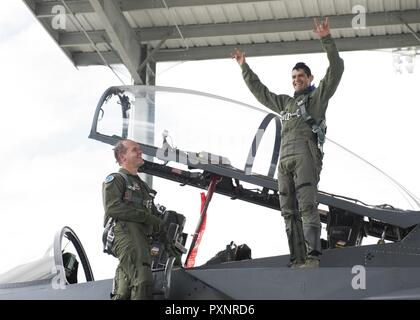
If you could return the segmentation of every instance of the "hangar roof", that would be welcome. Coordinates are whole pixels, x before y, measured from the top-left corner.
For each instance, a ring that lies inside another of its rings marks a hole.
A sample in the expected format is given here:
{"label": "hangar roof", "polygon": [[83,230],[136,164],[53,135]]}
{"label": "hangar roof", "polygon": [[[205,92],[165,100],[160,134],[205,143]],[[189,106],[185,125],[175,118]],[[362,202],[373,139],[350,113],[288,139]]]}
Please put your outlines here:
{"label": "hangar roof", "polygon": [[63,0],[56,1],[46,0],[23,0],[60,47],[76,66],[124,63],[132,73],[148,62],[212,59],[229,57],[233,48],[239,47],[250,56],[278,55],[321,52],[321,46],[312,30],[314,17],[329,16],[331,31],[340,51],[411,47],[420,47],[420,0],[291,0],[269,1],[225,0]]}

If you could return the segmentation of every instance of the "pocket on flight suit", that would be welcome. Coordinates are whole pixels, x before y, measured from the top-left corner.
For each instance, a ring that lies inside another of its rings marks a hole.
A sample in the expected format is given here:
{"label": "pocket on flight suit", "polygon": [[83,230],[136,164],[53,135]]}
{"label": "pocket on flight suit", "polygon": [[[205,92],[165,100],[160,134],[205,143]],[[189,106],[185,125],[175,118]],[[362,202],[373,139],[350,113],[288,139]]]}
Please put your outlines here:
{"label": "pocket on flight suit", "polygon": [[114,240],[112,245],[111,250],[114,256],[118,258],[121,253],[121,247],[125,247],[125,242],[128,242],[124,239],[124,235],[126,232],[126,227],[125,223],[121,221],[117,221],[117,222],[114,228]]}
{"label": "pocket on flight suit", "polygon": [[308,148],[310,152],[312,158],[315,164],[317,176],[319,181],[319,176],[322,168],[322,164],[323,154],[319,148],[318,147],[316,143],[311,140],[308,140],[307,142]]}

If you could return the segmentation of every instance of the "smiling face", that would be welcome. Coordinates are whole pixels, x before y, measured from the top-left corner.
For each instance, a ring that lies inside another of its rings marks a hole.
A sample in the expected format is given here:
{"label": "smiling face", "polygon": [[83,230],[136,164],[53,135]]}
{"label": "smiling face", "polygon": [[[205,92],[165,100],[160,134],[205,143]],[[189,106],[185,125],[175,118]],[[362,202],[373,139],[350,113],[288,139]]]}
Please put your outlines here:
{"label": "smiling face", "polygon": [[126,152],[121,155],[121,159],[124,166],[130,167],[137,168],[144,164],[144,161],[142,157],[142,151],[138,143],[135,142],[130,140],[126,140],[124,141],[124,145],[126,148]]}
{"label": "smiling face", "polygon": [[294,89],[296,92],[300,92],[304,90],[310,86],[313,79],[313,75],[308,76],[305,72],[304,69],[293,69],[292,72],[292,82]]}

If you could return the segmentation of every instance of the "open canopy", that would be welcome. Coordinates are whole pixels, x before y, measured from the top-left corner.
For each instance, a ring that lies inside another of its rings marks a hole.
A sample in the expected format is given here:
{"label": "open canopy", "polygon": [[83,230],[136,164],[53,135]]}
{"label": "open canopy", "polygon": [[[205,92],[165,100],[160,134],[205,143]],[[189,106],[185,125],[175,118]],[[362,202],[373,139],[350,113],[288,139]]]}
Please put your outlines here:
{"label": "open canopy", "polygon": [[[90,264],[81,242],[73,230],[68,227],[64,227],[56,233],[53,241],[43,256],[38,259],[20,265],[0,275],[0,289],[11,288],[16,288],[34,285],[39,285],[47,283],[54,285],[64,285],[70,283],[74,283],[78,282],[78,261],[80,261],[84,272],[80,275],[84,275],[85,281],[93,281],[94,279]],[[37,239],[33,239],[29,246],[38,246]],[[64,247],[63,242],[64,237],[69,242]],[[71,243],[70,247],[66,246]]]}
{"label": "open canopy", "polygon": [[[267,192],[273,199],[277,198],[277,179],[276,170],[279,152],[281,123],[277,116],[249,105],[213,95],[182,89],[145,86],[124,86],[109,88],[101,98],[96,111],[90,137],[111,144],[122,138],[129,138],[140,143],[145,154],[153,157],[152,161],[183,170],[202,170],[238,180],[251,188],[263,187],[261,192]],[[320,186],[319,201],[327,205],[338,202],[348,205],[358,204],[353,209],[364,215],[371,215],[377,219],[379,215],[403,212],[406,219],[411,215],[403,210],[419,210],[418,201],[413,195],[405,192],[394,179],[373,167],[331,140],[327,140],[324,149],[325,153],[324,164]],[[401,215],[391,219],[394,224],[412,225],[420,216],[416,215],[413,221],[400,222]],[[154,141],[153,145],[142,143],[147,140]],[[261,205],[270,206],[269,202],[261,201]],[[271,208],[279,207],[273,202]],[[154,115],[147,114],[154,109]],[[152,122],[144,121],[152,118]]]}

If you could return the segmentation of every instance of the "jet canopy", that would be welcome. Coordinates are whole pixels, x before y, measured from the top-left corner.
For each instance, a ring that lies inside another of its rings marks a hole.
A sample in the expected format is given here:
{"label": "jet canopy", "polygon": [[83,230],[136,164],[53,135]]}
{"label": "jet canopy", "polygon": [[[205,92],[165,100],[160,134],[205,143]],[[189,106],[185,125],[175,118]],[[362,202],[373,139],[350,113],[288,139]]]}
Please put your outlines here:
{"label": "jet canopy", "polygon": [[[120,138],[129,138],[142,144],[144,153],[160,163],[169,163],[178,168],[199,168],[207,170],[217,168],[222,173],[228,171],[232,178],[239,178],[243,182],[257,185],[277,191],[277,163],[279,154],[281,122],[277,115],[244,103],[205,93],[175,88],[147,86],[122,86],[109,88],[103,95],[98,104],[93,121],[90,137],[112,145]],[[332,140],[327,139],[324,148],[325,156],[319,189],[323,193],[343,196],[339,199],[355,202],[372,207],[408,210],[420,210],[419,201],[395,180],[377,169],[369,163]]]}
{"label": "jet canopy", "polygon": [[[80,275],[83,275],[86,281],[93,281],[94,279],[91,267],[88,259],[80,240],[72,229],[68,227],[64,227],[56,233],[53,241],[43,256],[36,260],[22,264],[0,275],[0,289],[9,288],[17,288],[32,285],[40,285],[50,283],[53,285],[62,286],[71,283],[76,283],[80,282]],[[81,264],[84,274],[79,272],[79,260]],[[64,246],[63,239],[69,240]]]}

